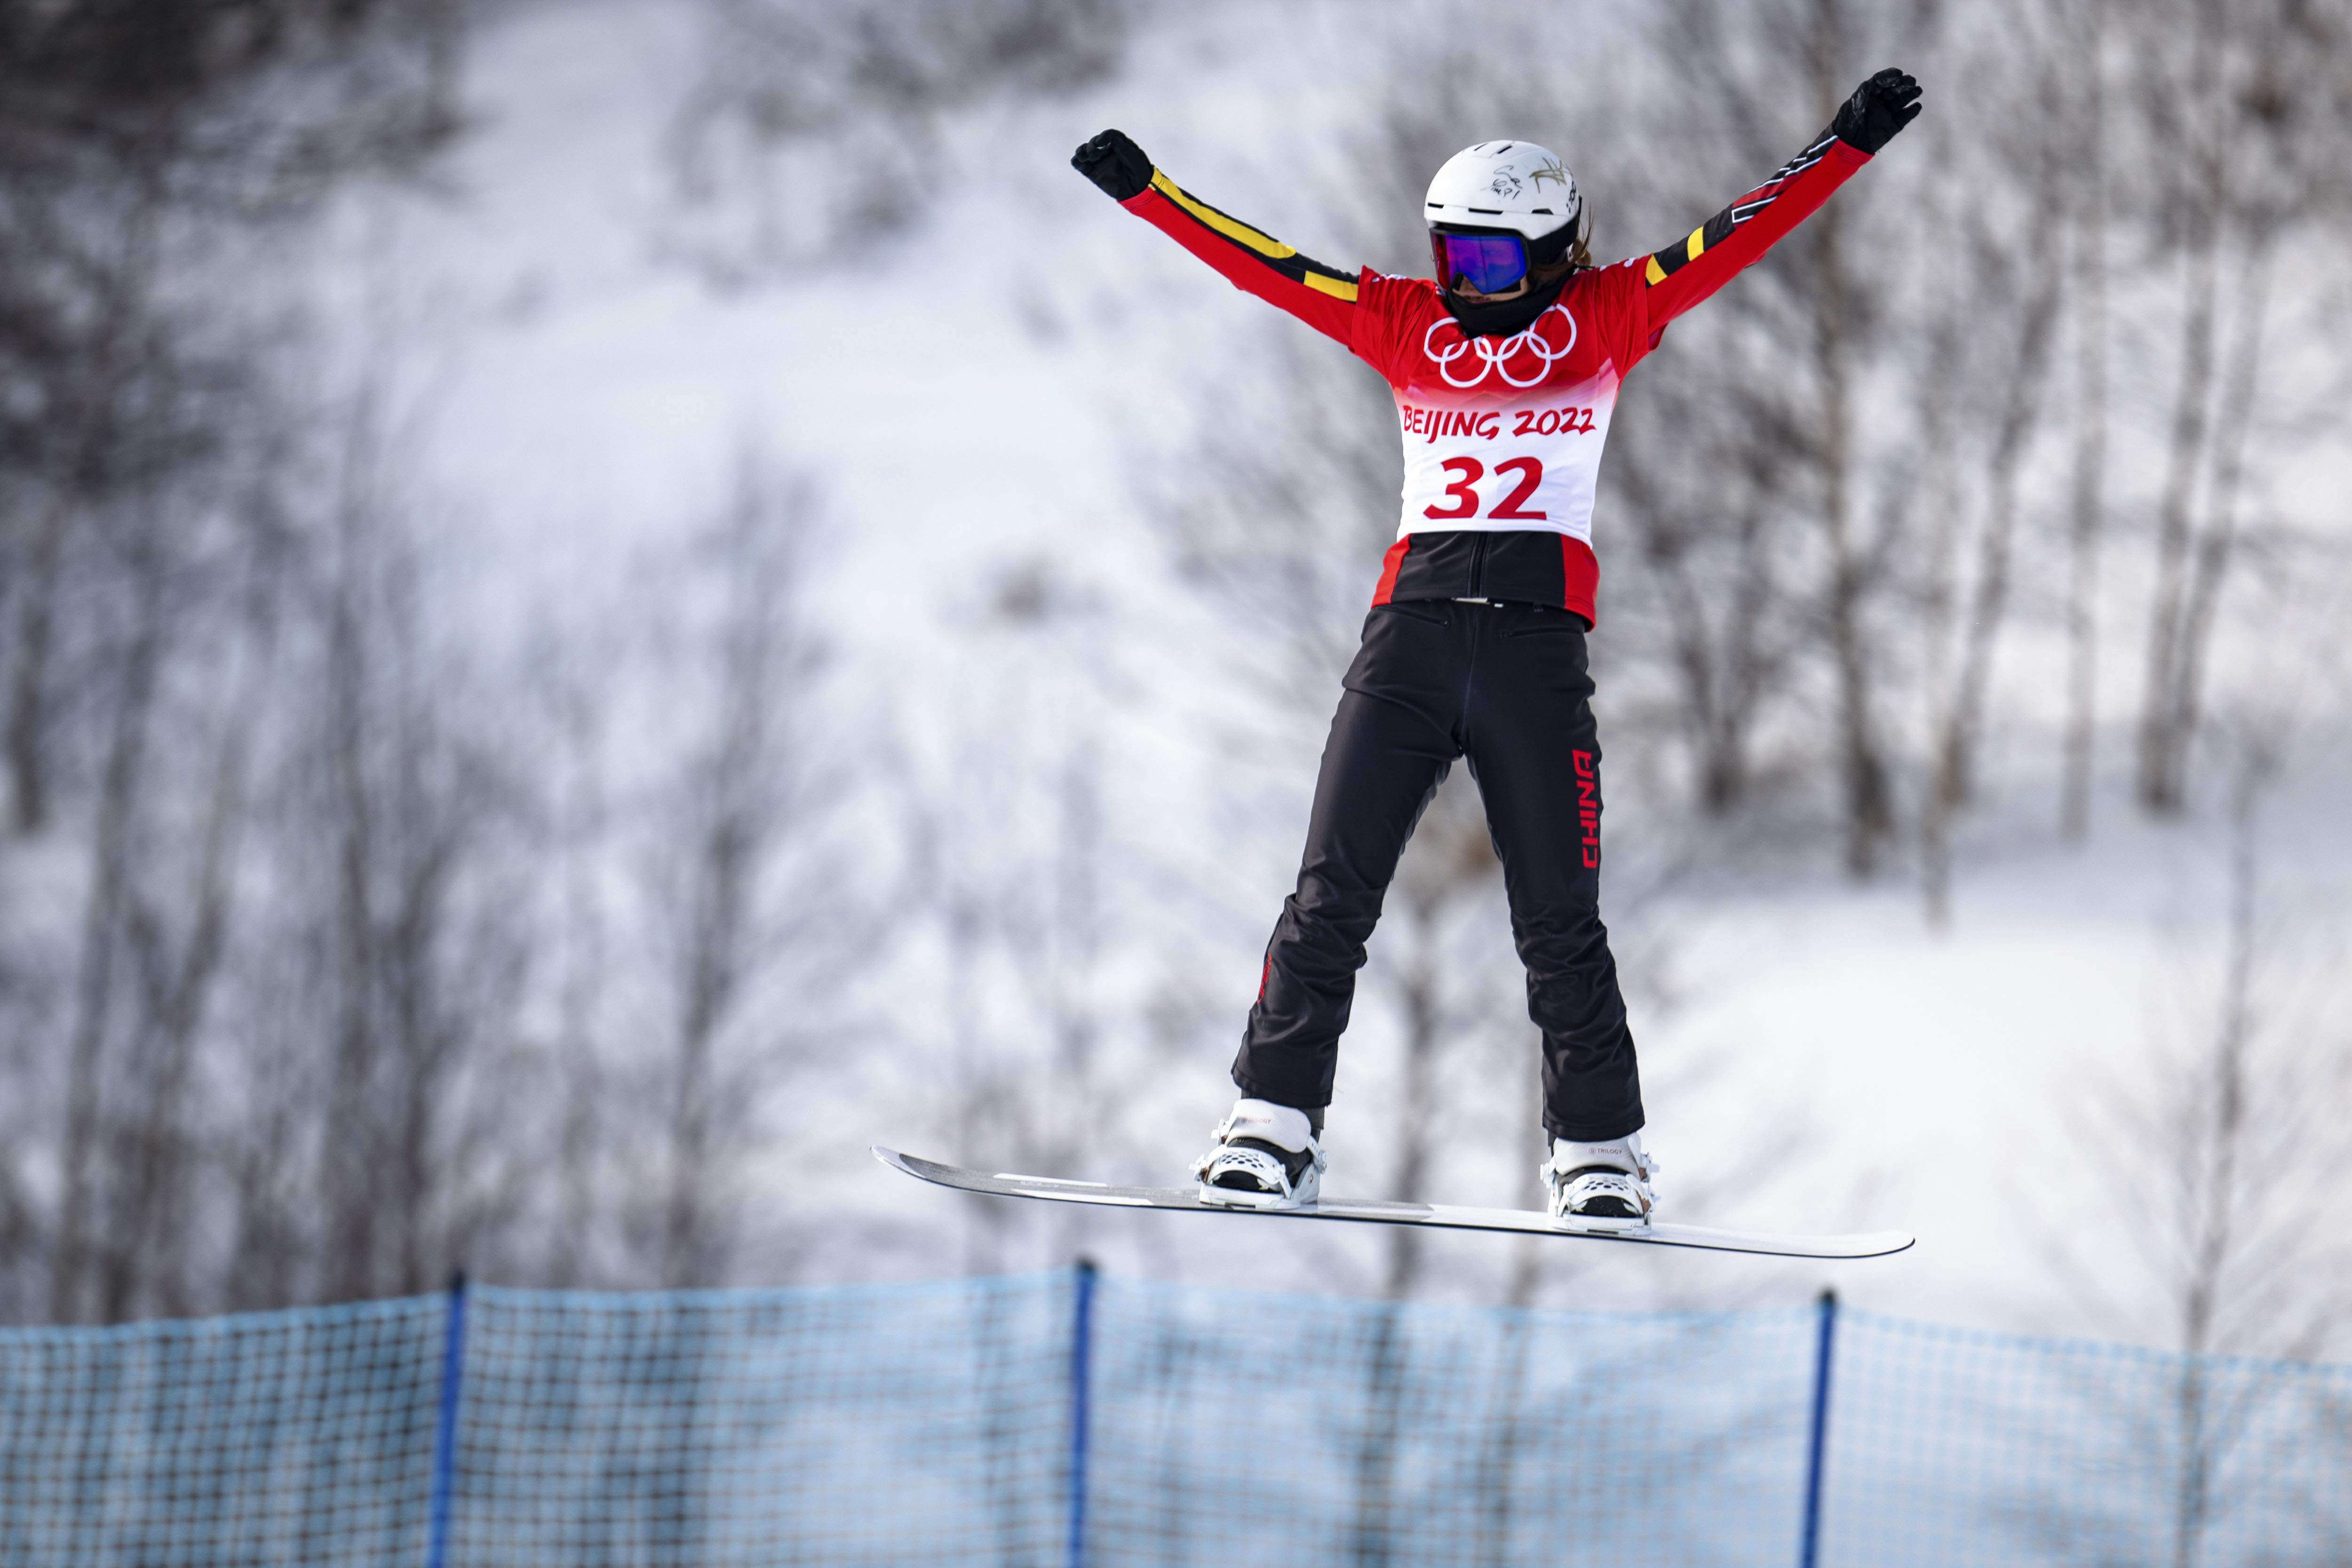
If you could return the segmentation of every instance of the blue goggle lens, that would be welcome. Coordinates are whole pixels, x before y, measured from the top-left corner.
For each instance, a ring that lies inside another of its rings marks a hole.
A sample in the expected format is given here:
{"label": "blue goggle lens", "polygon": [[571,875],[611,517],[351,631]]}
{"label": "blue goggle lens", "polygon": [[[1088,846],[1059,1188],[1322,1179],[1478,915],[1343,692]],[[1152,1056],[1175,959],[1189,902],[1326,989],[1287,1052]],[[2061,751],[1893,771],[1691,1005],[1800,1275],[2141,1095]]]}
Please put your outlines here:
{"label": "blue goggle lens", "polygon": [[1433,232],[1431,237],[1434,263],[1442,286],[1450,289],[1462,280],[1479,292],[1492,294],[1508,289],[1528,276],[1528,260],[1524,242],[1516,236],[1466,235]]}

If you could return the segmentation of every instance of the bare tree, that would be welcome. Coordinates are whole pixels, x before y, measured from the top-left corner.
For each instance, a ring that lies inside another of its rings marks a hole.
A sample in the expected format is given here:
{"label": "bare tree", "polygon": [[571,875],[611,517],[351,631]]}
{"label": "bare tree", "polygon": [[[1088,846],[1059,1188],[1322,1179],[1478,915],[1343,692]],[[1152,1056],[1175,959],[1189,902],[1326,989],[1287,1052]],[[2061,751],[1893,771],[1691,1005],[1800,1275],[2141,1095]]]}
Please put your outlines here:
{"label": "bare tree", "polygon": [[2352,1188],[2352,1162],[2334,1131],[2352,1106],[2340,1017],[2312,954],[2298,954],[2266,910],[2263,805],[2284,762],[2280,734],[2258,721],[2229,727],[2225,739],[2231,779],[2224,900],[2212,994],[2178,1011],[2148,1056],[2120,1066],[2090,1104],[2093,1148],[2142,1271],[2126,1287],[2116,1269],[2077,1265],[2107,1310],[2133,1327],[2152,1327],[2185,1352],[2163,1410],[2117,1412],[2174,1470],[2170,1557],[2179,1565],[2200,1561],[2203,1539],[2230,1504],[2221,1469],[2249,1436],[2262,1386],[2218,1374],[2213,1355],[2314,1357],[2336,1348],[2352,1281],[2352,1261],[2332,1220]]}
{"label": "bare tree", "polygon": [[[1929,923],[1948,923],[1953,821],[1970,798],[1987,713],[1994,653],[2009,612],[2021,472],[2043,404],[2061,291],[2057,248],[2063,186],[2055,149],[2031,144],[2010,148],[2007,162],[2024,172],[2025,209],[1993,232],[1987,212],[1995,205],[1973,193],[1965,211],[1948,216],[1947,230],[1967,238],[1965,284],[1946,304],[1958,317],[1933,337],[1941,348],[1929,432],[1934,461],[1948,492],[1952,481],[1950,453],[1964,443],[1961,432],[1945,430],[1954,399],[1993,411],[1979,465],[1985,481],[1971,588],[1948,678],[1932,694],[1928,776],[1920,815],[1921,863]],[[1931,595],[1930,633],[1939,643],[1950,634],[1950,594],[1941,584]],[[1942,542],[1950,548],[1949,515],[1953,498],[1945,494]],[[2022,86],[2028,100],[2039,96],[2030,80]]]}
{"label": "bare tree", "polygon": [[2068,657],[2067,697],[2060,817],[2063,836],[2077,842],[2088,836],[2096,717],[2097,595],[2099,553],[2105,523],[2105,485],[2109,420],[2107,288],[2108,284],[2106,140],[2109,28],[2106,0],[2080,0],[2064,12],[2075,56],[2088,62],[2080,111],[2082,131],[2073,174],[2070,273],[2078,280],[2070,313],[2075,351],[2073,453],[2065,609]]}
{"label": "bare tree", "polygon": [[90,706],[106,717],[94,809],[76,826],[87,834],[89,864],[70,1002],[60,1043],[66,1079],[58,1201],[47,1285],[51,1315],[67,1321],[91,1312],[109,1321],[159,1305],[184,1309],[190,1298],[187,1207],[201,1163],[190,1100],[197,1047],[222,973],[247,802],[257,678],[267,668],[285,590],[282,541],[257,493],[280,458],[274,442],[254,430],[197,429],[182,406],[228,395],[268,406],[254,378],[171,364],[161,348],[138,375],[147,419],[137,437],[116,444],[116,457],[177,447],[119,472],[85,517],[73,587],[99,607],[76,622],[73,666],[103,697]]}
{"label": "bare tree", "polygon": [[59,1321],[75,1321],[79,1309],[94,1216],[92,1162],[100,1135],[100,1095],[128,892],[132,840],[131,817],[142,789],[152,711],[161,648],[156,576],[152,563],[143,574],[137,628],[124,657],[94,839],[96,852],[78,969],[71,1030],[58,1254],[51,1282],[51,1315]]}
{"label": "bare tree", "polygon": [[447,694],[466,688],[464,668],[444,651],[427,609],[427,572],[399,509],[372,395],[363,392],[352,405],[335,517],[317,591],[313,708],[298,780],[318,835],[308,846],[320,920],[308,984],[327,1041],[320,1139],[323,1290],[334,1299],[432,1289],[456,1263],[468,1081],[512,1047],[532,939],[503,887],[495,845],[519,797],[507,758]]}
{"label": "bare tree", "polygon": [[126,340],[138,331],[133,316],[152,281],[154,219],[144,205],[126,216],[119,253],[87,266],[100,299],[100,329],[78,353],[44,344],[49,375],[68,384],[53,388],[68,410],[60,429],[40,430],[47,490],[31,530],[26,573],[19,601],[5,741],[17,831],[30,835],[46,826],[49,813],[49,731],[57,610],[68,534],[76,517],[105,485],[106,457],[123,435],[118,430],[136,362],[147,358]]}
{"label": "bare tree", "polygon": [[[2180,27],[2143,27],[2136,37],[2132,82],[2150,165],[2158,173],[2163,235],[2176,239],[2183,270],[2165,475],[2155,514],[2157,557],[2138,730],[2137,795],[2147,811],[2169,816],[2182,809],[2213,618],[2232,555],[2248,431],[2258,399],[2272,256],[2288,226],[2341,208],[2344,181],[2329,149],[2341,143],[2352,107],[2342,64],[2352,25],[2336,8],[2288,1],[2248,7],[2190,0]],[[2224,321],[2229,300],[2238,305],[2234,321]]]}
{"label": "bare tree", "polygon": [[56,1207],[42,1236],[48,1310],[60,1319],[187,1310],[202,1297],[205,1045],[234,946],[263,675],[290,585],[284,531],[262,494],[283,479],[299,416],[276,384],[277,353],[254,320],[278,304],[238,284],[235,264],[257,240],[283,236],[351,177],[409,171],[447,138],[455,17],[434,0],[375,0],[328,13],[274,0],[165,0],[153,5],[74,0],[12,12],[0,25],[0,676],[6,696],[0,735],[16,832],[85,842],[89,856],[70,985],[51,1026],[61,1074]]}
{"label": "bare tree", "polygon": [[[898,902],[919,918],[913,928],[938,942],[938,991],[923,1019],[942,1064],[929,1106],[951,1148],[999,1168],[1126,1175],[1134,1164],[1155,1064],[1126,1056],[1107,988],[1109,960],[1166,895],[1152,853],[1133,842],[1109,773],[1118,712],[1135,708],[1139,696],[1107,643],[1098,595],[1051,562],[1015,558],[980,594],[951,607],[966,658],[940,692],[947,711],[925,723],[939,744],[907,761],[911,853]],[[1084,1211],[1024,1213],[985,1200],[964,1204],[963,1267],[978,1272],[1040,1256],[1063,1260],[1080,1248],[1093,1222]]]}
{"label": "bare tree", "polygon": [[[1865,581],[1863,544],[1858,541],[1853,473],[1856,457],[1851,401],[1853,285],[1844,258],[1844,212],[1834,204],[1817,216],[1810,236],[1813,338],[1819,400],[1811,444],[1820,473],[1822,517],[1830,556],[1824,615],[1836,678],[1840,769],[1844,791],[1847,870],[1858,879],[1870,876],[1894,825],[1887,771],[1875,730],[1871,654],[1864,624]],[[1808,71],[1814,104],[1825,121],[1842,100],[1852,70],[1840,0],[1812,0],[1805,29]]]}
{"label": "bare tree", "polygon": [[2158,110],[2156,122],[2170,142],[2182,168],[2177,202],[2186,272],[2181,313],[2178,381],[2168,445],[2168,466],[2157,518],[2158,577],[2149,628],[2138,749],[2138,794],[2145,808],[2168,812],[2179,809],[2183,796],[2178,764],[2186,737],[2177,734],[2176,692],[2186,569],[2191,545],[2193,489],[2210,428],[2213,348],[2227,198],[2229,128],[2222,104],[2227,7],[2205,0],[2191,6],[2194,33],[2179,44],[2150,37],[2138,40],[2143,58],[2161,62],[2142,72],[2154,92],[2179,105]]}
{"label": "bare tree", "polygon": [[561,884],[554,922],[556,994],[549,1068],[562,1087],[562,1102],[555,1138],[557,1184],[549,1222],[554,1230],[546,1256],[550,1282],[577,1286],[604,1276],[595,1234],[610,1217],[604,1180],[612,1165],[607,1146],[622,1120],[603,1016],[617,992],[607,972],[614,958],[614,921],[603,890],[614,842],[606,744],[613,717],[604,693],[616,680],[617,656],[593,661],[560,640],[542,650],[546,698],[559,742],[561,770],[551,810]]}
{"label": "bare tree", "polygon": [[[159,886],[152,876],[129,878],[124,929],[136,982],[129,994],[125,1048],[113,1068],[115,1106],[100,1160],[114,1174],[97,1282],[96,1316],[118,1322],[147,1310],[184,1315],[198,1304],[201,1250],[190,1244],[210,1154],[198,1114],[199,1054],[218,1004],[236,921],[235,879],[249,832],[257,695],[266,688],[273,658],[278,604],[274,552],[264,550],[245,566],[246,618],[235,626],[222,700],[200,735],[172,744],[172,754],[193,756],[205,764],[194,809],[193,852],[183,872]],[[175,859],[151,824],[136,850],[142,864],[160,869]]]}
{"label": "bare tree", "polygon": [[[764,1098],[822,1023],[826,995],[819,933],[840,913],[816,869],[790,858],[808,834],[834,770],[817,761],[808,688],[823,654],[801,598],[819,502],[803,480],[775,474],[755,452],[745,452],[724,520],[704,544],[719,592],[709,626],[693,634],[706,659],[707,710],[673,783],[646,869],[673,1016],[657,1079],[658,1199],[647,1244],[656,1276],[672,1286],[714,1283],[722,1275],[733,1240],[731,1205],[739,1167]],[[802,984],[779,988],[786,972]],[[801,879],[778,884],[794,868]]]}
{"label": "bare tree", "polygon": [[236,401],[175,399],[169,389],[222,350],[169,292],[173,276],[231,238],[304,216],[339,182],[356,173],[410,168],[444,142],[454,125],[447,97],[456,19],[441,0],[373,0],[324,11],[289,0],[75,1],[12,12],[0,29],[0,366],[16,390],[0,433],[0,550],[22,556],[26,574],[15,599],[5,746],[17,830],[35,832],[49,818],[59,595],[76,533],[111,492],[203,461]]}
{"label": "bare tree", "polygon": [[[1783,500],[1796,481],[1801,444],[1780,406],[1738,384],[1721,388],[1664,367],[1633,388],[1633,415],[1612,434],[1623,466],[1612,469],[1612,521],[1633,541],[1625,577],[1612,591],[1606,643],[1630,635],[1643,653],[1656,646],[1677,689],[1664,706],[1692,758],[1693,792],[1702,815],[1725,819],[1748,805],[1758,770],[1757,742],[1787,694],[1811,638],[1787,556],[1792,523]],[[1634,678],[1642,662],[1639,655],[1609,665],[1612,677]]]}
{"label": "bare tree", "polygon": [[[1836,785],[1844,865],[1856,877],[1872,875],[1895,827],[1891,764],[1882,714],[1894,671],[1874,621],[1892,584],[1883,563],[1909,519],[1898,497],[1872,494],[1876,449],[1892,433],[1855,386],[1882,359],[1880,326],[1902,268],[1883,264],[1885,235],[1857,216],[1850,195],[1828,205],[1750,274],[1676,328],[1682,350],[1654,357],[1628,393],[1629,434],[1657,407],[1662,429],[1628,445],[1643,472],[1623,481],[1630,520],[1643,534],[1640,562],[1658,575],[1644,595],[1661,608],[1691,731],[1701,738],[1700,794],[1727,805],[1745,792],[1750,741],[1765,707],[1811,665],[1828,681],[1829,734],[1822,740]],[[1677,63],[1675,98],[1687,110],[1636,153],[1653,211],[1672,201],[1685,222],[1720,198],[1727,168],[1766,171],[1829,118],[1868,63],[1861,49],[1878,30],[1838,0],[1793,0],[1767,7],[1682,6],[1656,17],[1651,44]],[[1668,466],[1690,458],[1705,466],[1685,479]],[[1874,263],[1858,267],[1849,255],[1859,244]],[[1780,565],[1758,574],[1745,566],[1760,559]],[[1799,636],[1781,629],[1792,613]]]}
{"label": "bare tree", "polygon": [[1004,97],[1066,93],[1097,81],[1118,64],[1140,6],[1137,0],[701,0],[707,50],[701,77],[671,127],[667,151],[678,204],[667,237],[670,248],[717,285],[737,288],[775,277],[779,269],[852,237],[900,227],[961,164],[947,117],[954,110]]}

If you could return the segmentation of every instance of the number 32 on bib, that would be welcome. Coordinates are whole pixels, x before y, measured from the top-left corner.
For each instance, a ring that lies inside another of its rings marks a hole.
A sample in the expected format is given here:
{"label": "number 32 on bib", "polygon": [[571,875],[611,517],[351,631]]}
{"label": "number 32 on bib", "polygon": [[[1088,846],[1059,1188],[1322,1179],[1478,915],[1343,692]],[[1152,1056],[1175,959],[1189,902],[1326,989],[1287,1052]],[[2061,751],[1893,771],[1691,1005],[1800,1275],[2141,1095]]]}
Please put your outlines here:
{"label": "number 32 on bib", "polygon": [[[1484,514],[1489,520],[1541,521],[1549,519],[1546,510],[1524,509],[1542,484],[1543,466],[1539,458],[1523,456],[1495,464],[1496,476],[1517,475],[1517,483]],[[1434,503],[1423,509],[1423,515],[1431,520],[1457,521],[1479,517],[1480,496],[1475,487],[1486,472],[1480,460],[1466,456],[1444,458],[1439,466],[1454,479],[1444,489],[1444,497],[1451,503],[1444,507]]]}

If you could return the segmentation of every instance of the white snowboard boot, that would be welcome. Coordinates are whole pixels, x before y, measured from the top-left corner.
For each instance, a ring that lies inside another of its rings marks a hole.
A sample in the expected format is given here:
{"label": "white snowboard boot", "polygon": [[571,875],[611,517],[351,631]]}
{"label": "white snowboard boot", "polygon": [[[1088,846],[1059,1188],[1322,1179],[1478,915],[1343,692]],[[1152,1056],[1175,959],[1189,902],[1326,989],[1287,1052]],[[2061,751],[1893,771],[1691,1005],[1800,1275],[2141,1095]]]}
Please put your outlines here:
{"label": "white snowboard boot", "polygon": [[1317,1202],[1326,1160],[1306,1111],[1257,1099],[1243,1097],[1214,1132],[1215,1145],[1192,1163],[1201,1202],[1210,1205],[1267,1210],[1298,1208]]}
{"label": "white snowboard boot", "polygon": [[1621,1140],[1604,1143],[1578,1143],[1554,1139],[1550,1144],[1550,1157],[1538,1168],[1548,1188],[1548,1209],[1553,1224],[1562,1229],[1617,1234],[1647,1228],[1655,1204],[1652,1182],[1659,1163],[1643,1149],[1638,1131]]}

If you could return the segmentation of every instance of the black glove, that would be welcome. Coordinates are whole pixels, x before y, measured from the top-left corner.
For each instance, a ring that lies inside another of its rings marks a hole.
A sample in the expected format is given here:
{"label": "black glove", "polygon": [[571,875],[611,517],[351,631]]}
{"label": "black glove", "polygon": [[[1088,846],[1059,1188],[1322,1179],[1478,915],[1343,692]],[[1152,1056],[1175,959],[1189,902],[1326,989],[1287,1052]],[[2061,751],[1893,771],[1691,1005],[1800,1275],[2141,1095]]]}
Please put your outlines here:
{"label": "black glove", "polygon": [[1148,188],[1154,169],[1151,162],[1139,146],[1121,131],[1107,130],[1078,147],[1070,163],[1115,200],[1125,202]]}
{"label": "black glove", "polygon": [[1920,112],[1921,89],[1913,77],[1895,68],[1886,68],[1865,80],[1839,110],[1829,130],[1837,137],[1865,153],[1874,154]]}

